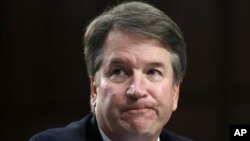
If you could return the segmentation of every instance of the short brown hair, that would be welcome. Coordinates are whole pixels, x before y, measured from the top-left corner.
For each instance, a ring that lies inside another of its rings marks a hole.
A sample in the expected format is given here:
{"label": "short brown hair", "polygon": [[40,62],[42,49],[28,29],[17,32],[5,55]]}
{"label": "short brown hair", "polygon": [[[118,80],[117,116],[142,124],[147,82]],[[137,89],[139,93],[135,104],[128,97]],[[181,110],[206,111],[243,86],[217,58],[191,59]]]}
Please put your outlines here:
{"label": "short brown hair", "polygon": [[119,5],[109,10],[104,12],[99,16],[92,21],[87,28],[84,37],[84,51],[88,74],[90,78],[94,78],[95,74],[99,69],[102,64],[103,56],[102,47],[107,35],[110,31],[115,29],[155,39],[161,42],[171,54],[171,62],[173,69],[174,77],[173,75],[175,83],[181,82],[185,73],[186,69],[187,60],[186,55],[186,45],[182,34],[177,24],[172,21],[168,16],[161,11],[154,7],[148,4],[141,2],[127,2]]}

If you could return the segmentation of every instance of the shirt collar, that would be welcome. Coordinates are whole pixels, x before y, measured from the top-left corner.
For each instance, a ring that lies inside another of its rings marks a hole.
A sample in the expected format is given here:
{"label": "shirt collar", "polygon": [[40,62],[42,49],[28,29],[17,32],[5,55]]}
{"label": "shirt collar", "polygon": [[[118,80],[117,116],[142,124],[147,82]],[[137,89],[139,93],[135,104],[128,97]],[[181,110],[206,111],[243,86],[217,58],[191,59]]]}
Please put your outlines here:
{"label": "shirt collar", "polygon": [[102,130],[98,127],[102,137],[103,141],[111,141]]}
{"label": "shirt collar", "polygon": [[[98,125],[98,127],[102,137],[103,141],[111,141],[109,137],[107,137],[107,136],[101,129],[101,127],[100,129]],[[158,137],[157,141],[160,141],[160,138]]]}

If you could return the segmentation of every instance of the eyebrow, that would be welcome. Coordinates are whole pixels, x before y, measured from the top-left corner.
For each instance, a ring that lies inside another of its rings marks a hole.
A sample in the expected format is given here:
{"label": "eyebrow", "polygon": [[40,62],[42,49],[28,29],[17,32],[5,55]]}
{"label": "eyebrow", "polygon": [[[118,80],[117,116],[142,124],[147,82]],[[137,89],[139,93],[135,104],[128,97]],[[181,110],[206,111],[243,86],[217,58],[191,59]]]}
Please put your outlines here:
{"label": "eyebrow", "polygon": [[113,58],[110,63],[111,64],[113,65],[118,64],[127,63],[129,61],[125,61],[128,59],[120,58],[116,57],[118,58]]}
{"label": "eyebrow", "polygon": [[150,61],[149,66],[151,66],[159,68],[166,68],[166,64],[165,66],[162,62],[151,62]]}
{"label": "eyebrow", "polygon": [[[110,65],[117,65],[124,64],[128,64],[128,61],[126,61],[127,59],[116,57],[118,58],[113,58],[110,63]],[[158,61],[154,62],[150,62],[145,65],[147,66],[161,68],[165,68],[163,69],[167,68],[165,64],[161,62],[156,62]],[[129,63],[130,65],[130,62]]]}

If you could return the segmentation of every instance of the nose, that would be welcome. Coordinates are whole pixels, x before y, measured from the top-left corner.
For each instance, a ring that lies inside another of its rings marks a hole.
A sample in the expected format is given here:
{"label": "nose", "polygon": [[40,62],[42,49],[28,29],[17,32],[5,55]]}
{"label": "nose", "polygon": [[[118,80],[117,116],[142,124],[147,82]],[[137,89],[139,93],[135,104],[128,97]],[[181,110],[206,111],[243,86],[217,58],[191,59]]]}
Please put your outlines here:
{"label": "nose", "polygon": [[133,78],[132,76],[132,80],[128,88],[126,93],[129,99],[133,100],[137,100],[139,99],[147,96],[146,85],[145,86],[145,81],[142,74],[138,73],[134,73]]}

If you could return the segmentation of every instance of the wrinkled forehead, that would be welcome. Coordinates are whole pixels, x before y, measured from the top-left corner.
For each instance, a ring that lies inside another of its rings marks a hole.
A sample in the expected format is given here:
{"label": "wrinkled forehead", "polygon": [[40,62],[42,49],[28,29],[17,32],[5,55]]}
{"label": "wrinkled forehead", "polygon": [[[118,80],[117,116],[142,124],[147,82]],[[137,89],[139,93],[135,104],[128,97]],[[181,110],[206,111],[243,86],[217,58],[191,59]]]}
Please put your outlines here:
{"label": "wrinkled forehead", "polygon": [[[161,42],[161,41],[156,38],[150,37],[149,35],[145,35],[141,33],[133,32],[125,30],[117,29],[112,29],[107,35],[104,41],[103,48],[104,52],[109,50],[113,50],[118,47],[118,45],[125,47],[129,47],[131,46],[140,44],[145,42],[149,42],[149,41],[157,46],[160,46],[164,48],[169,51],[170,47],[166,44]],[[132,48],[135,49],[137,48]]]}
{"label": "wrinkled forehead", "polygon": [[111,32],[107,37],[103,47],[104,52],[103,53],[103,64],[101,65],[107,65],[112,61],[117,63],[118,62],[128,62],[134,66],[138,66],[138,64],[150,64],[159,62],[158,64],[162,63],[163,64],[168,64],[170,61],[170,53],[158,40],[152,39],[142,38],[138,38],[138,37],[133,35],[120,32]]}

